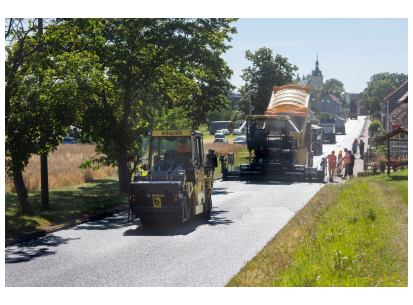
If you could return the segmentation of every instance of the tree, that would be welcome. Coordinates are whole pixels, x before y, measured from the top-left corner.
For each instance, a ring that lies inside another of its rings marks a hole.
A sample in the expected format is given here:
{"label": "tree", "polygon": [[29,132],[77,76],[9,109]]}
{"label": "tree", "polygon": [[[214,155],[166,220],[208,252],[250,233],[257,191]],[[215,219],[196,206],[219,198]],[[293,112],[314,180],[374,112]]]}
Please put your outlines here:
{"label": "tree", "polygon": [[[139,160],[141,136],[151,129],[177,125],[172,121],[178,116],[183,126],[195,126],[204,119],[207,112],[225,104],[227,93],[234,88],[228,81],[232,72],[219,56],[231,47],[225,44],[225,40],[230,41],[229,33],[237,33],[229,24],[236,19],[152,19],[87,19],[88,25],[75,42],[67,45],[68,52],[83,51],[91,55],[87,64],[95,69],[88,79],[79,80],[79,85],[85,93],[81,108],[74,124],[81,129],[83,134],[90,137],[96,144],[96,150],[101,156],[92,159],[100,164],[118,166],[120,192],[128,193],[131,176]],[[84,22],[80,19],[75,19],[74,24]],[[72,22],[64,18],[61,23]],[[165,118],[168,123],[162,123]]]}
{"label": "tree", "polygon": [[[408,76],[402,73],[392,73],[387,72],[375,74],[371,77],[369,82],[367,82],[367,88],[363,93],[362,98],[358,103],[365,106],[372,113],[380,110],[380,103],[382,103],[384,98],[393,91],[400,87],[402,85],[408,80]],[[384,89],[379,87],[384,86]],[[391,85],[390,87],[389,82]]]}
{"label": "tree", "polygon": [[383,101],[384,98],[389,94],[397,89],[397,87],[391,83],[389,79],[381,81],[375,82],[373,86],[369,88],[370,90],[369,94],[371,95],[367,97],[368,106],[370,110],[371,113],[380,110],[380,105]]}
{"label": "tree", "polygon": [[244,69],[241,78],[247,83],[239,89],[243,97],[240,101],[242,108],[241,110],[246,114],[248,113],[250,86],[251,83],[258,83],[258,88],[255,89],[256,93],[252,96],[251,105],[254,109],[252,113],[257,114],[264,114],[269,103],[274,86],[282,86],[287,84],[291,84],[295,75],[293,72],[299,70],[296,66],[289,63],[288,59],[278,54],[274,57],[271,49],[264,47],[253,53],[246,50],[246,58],[252,62],[252,66]]}
{"label": "tree", "polygon": [[323,86],[319,91],[317,95],[318,101],[322,98],[327,94],[333,94],[341,103],[345,104],[345,97],[344,95],[345,91],[344,86],[342,82],[336,79],[332,78],[327,80],[326,81]]}
{"label": "tree", "polygon": [[[6,141],[5,145],[6,165],[6,171],[13,178],[19,203],[24,214],[34,214],[23,179],[22,173],[27,165],[31,155],[46,153],[56,148],[64,134],[64,130],[68,123],[69,113],[73,111],[73,107],[66,105],[67,93],[62,84],[57,81],[56,73],[57,69],[49,70],[50,62],[45,52],[38,52],[43,46],[46,50],[53,49],[52,45],[66,37],[70,36],[68,29],[57,34],[48,37],[38,36],[38,19],[8,19],[6,23],[6,41],[10,43],[6,47],[5,74],[5,127]],[[39,86],[39,76],[42,76],[41,86]],[[54,27],[52,22],[48,27]],[[56,56],[55,63],[59,60]]]}

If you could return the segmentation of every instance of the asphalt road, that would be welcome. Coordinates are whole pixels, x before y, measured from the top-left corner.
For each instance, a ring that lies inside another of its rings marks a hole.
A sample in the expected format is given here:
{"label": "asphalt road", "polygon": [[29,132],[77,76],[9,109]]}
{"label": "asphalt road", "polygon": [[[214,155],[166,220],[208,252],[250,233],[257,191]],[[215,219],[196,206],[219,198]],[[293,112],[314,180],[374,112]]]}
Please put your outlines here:
{"label": "asphalt road", "polygon": [[[79,225],[73,228],[62,230],[34,240],[10,247],[5,249],[5,286],[37,287],[42,286],[109,286],[113,287],[126,286],[150,287],[161,286],[180,287],[197,286],[202,287],[225,286],[234,275],[265,246],[268,242],[324,185],[317,183],[252,183],[228,181],[215,181],[213,196],[213,208],[210,220],[197,216],[190,227],[181,227],[170,225],[152,228],[141,227],[139,220],[126,224],[127,213],[123,212],[104,219]],[[364,122],[364,117],[346,123],[346,135],[337,136],[337,144],[323,145],[326,155],[333,149],[338,150],[348,147],[361,132]],[[315,166],[321,162],[321,156],[316,156],[314,162]]]}

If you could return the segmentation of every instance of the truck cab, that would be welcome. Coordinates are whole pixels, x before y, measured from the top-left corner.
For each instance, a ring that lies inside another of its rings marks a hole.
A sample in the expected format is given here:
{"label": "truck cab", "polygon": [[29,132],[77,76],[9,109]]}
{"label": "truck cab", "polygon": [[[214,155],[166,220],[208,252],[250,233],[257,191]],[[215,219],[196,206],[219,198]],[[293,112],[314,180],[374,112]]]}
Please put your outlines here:
{"label": "truck cab", "polygon": [[204,160],[203,133],[195,130],[164,130],[160,131],[149,131],[148,136],[142,139],[142,169],[147,175],[136,174],[130,186],[129,209],[128,221],[139,218],[143,225],[153,224],[155,220],[171,218],[176,219],[187,225],[191,223],[194,215],[203,214],[208,218],[212,208],[212,201],[211,196],[213,188],[213,168],[206,166]]}

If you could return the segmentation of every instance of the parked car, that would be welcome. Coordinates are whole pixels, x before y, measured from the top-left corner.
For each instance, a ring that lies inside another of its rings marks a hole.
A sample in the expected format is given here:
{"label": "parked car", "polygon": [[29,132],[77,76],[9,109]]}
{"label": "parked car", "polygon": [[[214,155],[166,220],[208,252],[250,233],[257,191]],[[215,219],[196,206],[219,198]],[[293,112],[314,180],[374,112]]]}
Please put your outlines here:
{"label": "parked car", "polygon": [[75,138],[73,137],[65,137],[63,140],[63,144],[76,144],[77,142]]}
{"label": "parked car", "polygon": [[242,129],[234,129],[233,131],[233,135],[240,135],[246,133],[244,131],[245,129],[240,130]]}
{"label": "parked car", "polygon": [[217,130],[215,133],[215,138],[224,138],[225,136],[224,132],[221,130]]}
{"label": "parked car", "polygon": [[232,133],[227,129],[222,129],[222,130],[225,135],[229,135]]}
{"label": "parked car", "polygon": [[228,140],[224,138],[216,138],[213,143],[225,143],[229,144]]}
{"label": "parked car", "polygon": [[245,136],[240,136],[236,137],[233,141],[233,144],[247,144],[247,137]]}

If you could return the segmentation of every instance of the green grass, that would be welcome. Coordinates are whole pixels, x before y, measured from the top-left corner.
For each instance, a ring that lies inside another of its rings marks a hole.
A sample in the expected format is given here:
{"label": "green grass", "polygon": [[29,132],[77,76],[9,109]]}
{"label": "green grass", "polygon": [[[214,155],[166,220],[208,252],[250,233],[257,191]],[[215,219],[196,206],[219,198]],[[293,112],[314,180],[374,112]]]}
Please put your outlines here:
{"label": "green grass", "polygon": [[300,286],[407,286],[407,170],[393,173],[391,179],[383,175],[356,179],[343,184],[325,186],[275,237],[272,241],[229,282],[228,286],[285,286],[289,287]]}
{"label": "green grass", "polygon": [[29,195],[35,214],[34,216],[27,216],[23,215],[15,193],[6,193],[5,198],[6,224],[5,228],[6,238],[19,233],[25,232],[47,225],[72,218],[81,216],[93,212],[120,204],[127,200],[127,195],[119,194],[118,178],[113,178],[109,179],[99,179],[80,185],[64,187],[64,189],[50,190],[49,195],[50,209],[43,209],[41,205],[41,192],[30,192]]}

